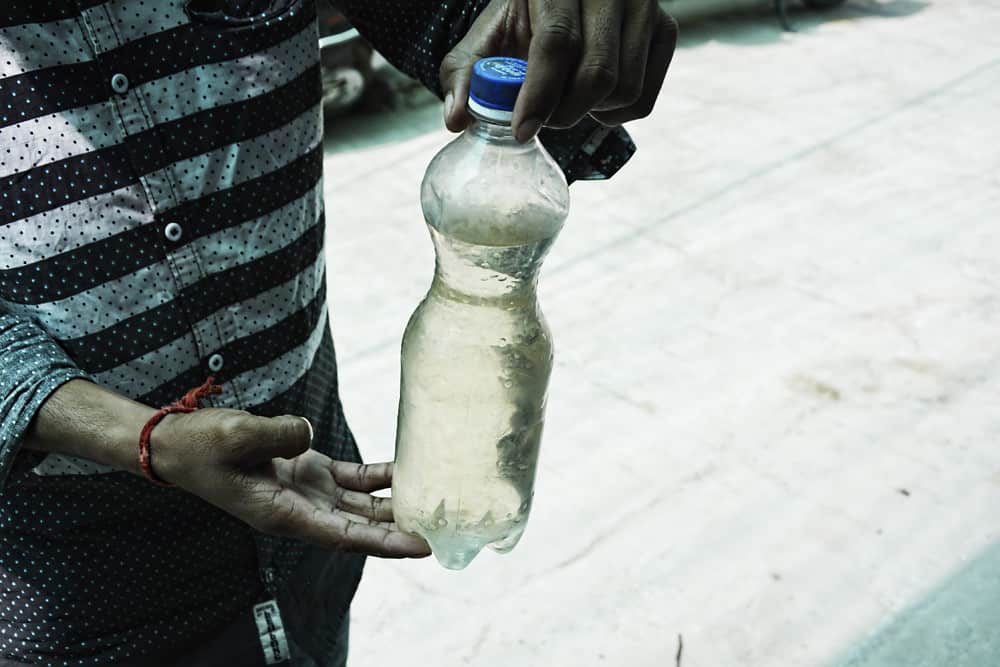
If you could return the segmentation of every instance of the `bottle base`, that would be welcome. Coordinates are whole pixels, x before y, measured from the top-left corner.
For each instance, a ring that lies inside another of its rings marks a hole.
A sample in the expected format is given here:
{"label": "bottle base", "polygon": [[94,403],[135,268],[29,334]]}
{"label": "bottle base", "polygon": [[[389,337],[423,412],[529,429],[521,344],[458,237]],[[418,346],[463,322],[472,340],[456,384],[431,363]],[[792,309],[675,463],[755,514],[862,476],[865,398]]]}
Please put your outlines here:
{"label": "bottle base", "polygon": [[414,532],[424,539],[429,545],[436,559],[442,567],[452,570],[463,570],[474,560],[484,548],[488,546],[494,551],[501,554],[506,554],[513,550],[519,541],[523,533],[523,526],[517,528],[514,532],[500,536],[495,533],[491,535],[476,535],[451,532],[418,530]]}

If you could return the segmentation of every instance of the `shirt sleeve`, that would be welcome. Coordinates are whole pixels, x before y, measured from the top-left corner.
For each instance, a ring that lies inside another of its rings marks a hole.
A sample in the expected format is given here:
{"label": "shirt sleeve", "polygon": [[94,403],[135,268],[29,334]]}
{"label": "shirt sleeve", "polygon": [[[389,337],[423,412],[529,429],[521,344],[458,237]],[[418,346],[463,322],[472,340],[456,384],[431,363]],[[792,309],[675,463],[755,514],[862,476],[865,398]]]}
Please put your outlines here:
{"label": "shirt sleeve", "polygon": [[[446,55],[463,37],[490,0],[334,0],[333,4],[342,11],[365,38],[391,63],[405,73],[419,80],[440,98],[442,94],[438,75],[440,64]],[[577,180],[600,180],[610,178],[631,158],[637,147],[623,128],[608,128],[588,117],[569,130],[543,129],[539,138],[563,170],[569,182]]]}
{"label": "shirt sleeve", "polygon": [[10,313],[0,303],[0,490],[4,486],[13,466],[15,457],[24,434],[41,405],[55,389],[71,379],[89,377],[86,373],[77,367],[60,346],[35,322]]}

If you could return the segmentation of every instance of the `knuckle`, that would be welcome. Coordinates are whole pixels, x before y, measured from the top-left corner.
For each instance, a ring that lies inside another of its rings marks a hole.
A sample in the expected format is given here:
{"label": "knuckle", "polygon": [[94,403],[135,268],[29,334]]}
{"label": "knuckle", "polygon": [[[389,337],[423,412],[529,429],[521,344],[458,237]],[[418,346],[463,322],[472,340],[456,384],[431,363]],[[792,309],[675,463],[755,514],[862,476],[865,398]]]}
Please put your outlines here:
{"label": "knuckle", "polygon": [[450,78],[456,72],[462,69],[465,65],[467,59],[456,50],[452,50],[443,58],[439,68],[439,76],[443,79]]}
{"label": "knuckle", "polygon": [[366,465],[358,462],[356,472],[356,477],[360,485],[363,487],[367,485],[369,480],[370,472],[369,467]]}
{"label": "knuckle", "polygon": [[618,85],[619,76],[617,70],[604,62],[593,62],[582,65],[579,75],[579,85],[583,89],[602,96],[606,96],[615,90]]}
{"label": "knuckle", "polygon": [[216,452],[219,458],[236,461],[248,456],[254,448],[255,442],[255,432],[253,423],[248,419],[246,414],[240,413],[235,413],[221,417],[214,428],[212,447]]}
{"label": "knuckle", "polygon": [[356,533],[359,525],[352,521],[346,524],[340,536],[340,548],[346,551],[355,552],[360,550],[360,546],[356,539]]}
{"label": "knuckle", "polygon": [[550,17],[542,28],[538,36],[540,46],[546,53],[564,53],[575,56],[579,55],[582,49],[582,37],[569,15],[557,13]]}
{"label": "knuckle", "polygon": [[232,414],[230,414],[220,417],[215,426],[214,436],[220,441],[226,443],[235,443],[247,438],[247,426],[243,415]]}

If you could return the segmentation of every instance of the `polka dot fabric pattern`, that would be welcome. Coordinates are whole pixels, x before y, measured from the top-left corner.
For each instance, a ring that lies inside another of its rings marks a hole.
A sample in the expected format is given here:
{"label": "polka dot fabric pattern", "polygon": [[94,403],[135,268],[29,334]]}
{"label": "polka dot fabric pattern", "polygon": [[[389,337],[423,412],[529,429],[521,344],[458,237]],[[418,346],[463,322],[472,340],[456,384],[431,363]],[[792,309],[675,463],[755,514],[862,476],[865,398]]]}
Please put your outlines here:
{"label": "polka dot fabric pattern", "polygon": [[[0,658],[30,664],[151,664],[224,628],[264,598],[278,598],[292,639],[319,659],[348,608],[362,571],[363,557],[319,552],[295,541],[266,537],[181,490],[159,488],[86,459],[19,451],[16,443],[44,398],[69,378],[85,377],[150,405],[166,405],[213,373],[226,390],[212,404],[270,415],[303,414],[316,426],[316,448],[340,460],[361,461],[337,397],[336,363],[326,310],[319,70],[314,6],[301,0],[272,1],[268,13],[234,21],[193,11],[213,3],[80,0],[74,3],[17,1],[0,6],[0,363],[0,476]],[[324,593],[308,613],[296,608],[312,589]],[[224,3],[223,11],[241,15],[239,3]]]}
{"label": "polka dot fabric pattern", "polygon": [[[360,579],[364,557],[325,552],[288,540],[264,536],[181,490],[160,488],[87,459],[21,450],[18,443],[44,399],[70,378],[86,378],[151,406],[167,405],[212,374],[225,389],[210,404],[268,415],[299,414],[310,418],[317,432],[314,447],[339,460],[361,461],[338,397],[336,364],[326,305],[321,97],[316,8],[311,0],[4,0],[0,5],[0,406],[0,663],[74,666],[99,664],[154,665],[246,617],[262,599],[277,599],[290,640],[319,665],[325,663]],[[439,61],[467,30],[487,0],[345,0],[340,7],[386,57],[436,91]],[[632,154],[625,132],[583,124],[571,131],[542,137],[570,179],[608,177]]]}

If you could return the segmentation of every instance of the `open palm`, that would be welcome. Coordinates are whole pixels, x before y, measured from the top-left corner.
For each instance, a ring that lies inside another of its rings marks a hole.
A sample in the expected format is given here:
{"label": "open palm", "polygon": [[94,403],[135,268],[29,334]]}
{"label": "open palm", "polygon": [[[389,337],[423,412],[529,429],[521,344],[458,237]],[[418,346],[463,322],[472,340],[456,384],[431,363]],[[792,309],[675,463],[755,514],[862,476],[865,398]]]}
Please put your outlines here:
{"label": "open palm", "polygon": [[[393,465],[389,463],[361,464],[336,461],[312,449],[290,459],[277,458],[268,463],[245,472],[235,481],[245,488],[244,520],[264,532],[292,537],[319,545],[384,557],[419,557],[431,554],[427,544],[420,538],[401,532],[393,522],[392,499],[372,496],[373,492],[391,487]],[[229,510],[238,516],[244,512]]]}

